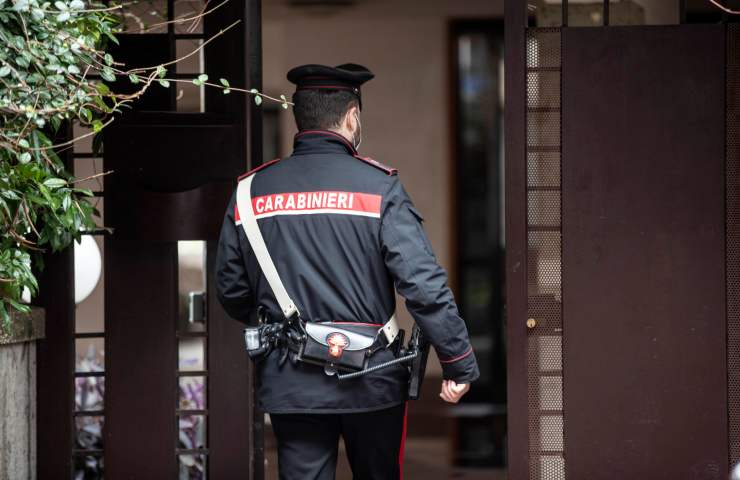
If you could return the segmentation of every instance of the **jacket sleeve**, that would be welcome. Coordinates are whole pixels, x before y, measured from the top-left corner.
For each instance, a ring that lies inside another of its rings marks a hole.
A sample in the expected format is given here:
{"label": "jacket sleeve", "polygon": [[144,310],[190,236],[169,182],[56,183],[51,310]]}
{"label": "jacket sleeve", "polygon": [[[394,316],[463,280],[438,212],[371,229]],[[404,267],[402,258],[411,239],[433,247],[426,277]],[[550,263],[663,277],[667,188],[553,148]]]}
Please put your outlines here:
{"label": "jacket sleeve", "polygon": [[254,306],[254,296],[249,284],[246,265],[244,248],[248,248],[248,242],[241,243],[241,226],[235,223],[235,193],[227,208],[219,239],[216,258],[216,287],[218,300],[231,317],[243,323],[248,323],[250,313]]}
{"label": "jacket sleeve", "polygon": [[426,337],[434,347],[438,355],[445,379],[451,379],[458,383],[472,382],[479,377],[479,369],[470,343],[466,326],[459,314],[453,295],[447,284],[447,274],[437,261],[422,225],[423,218],[415,208],[397,176],[392,176],[389,189],[383,199],[380,233],[381,250],[387,267],[393,276],[398,293],[405,298],[407,308]]}

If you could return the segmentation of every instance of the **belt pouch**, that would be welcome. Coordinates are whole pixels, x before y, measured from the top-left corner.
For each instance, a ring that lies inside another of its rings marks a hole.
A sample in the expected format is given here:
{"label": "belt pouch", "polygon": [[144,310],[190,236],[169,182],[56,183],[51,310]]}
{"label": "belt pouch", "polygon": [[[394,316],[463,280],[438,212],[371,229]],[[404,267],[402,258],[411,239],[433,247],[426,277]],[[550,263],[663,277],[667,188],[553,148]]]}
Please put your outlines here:
{"label": "belt pouch", "polygon": [[[378,328],[374,327],[348,328],[329,322],[306,322],[305,327],[307,335],[305,344],[299,354],[299,360],[324,366],[332,366],[337,369],[354,371],[366,369],[370,354],[370,349],[375,342]],[[366,330],[366,333],[359,330]]]}

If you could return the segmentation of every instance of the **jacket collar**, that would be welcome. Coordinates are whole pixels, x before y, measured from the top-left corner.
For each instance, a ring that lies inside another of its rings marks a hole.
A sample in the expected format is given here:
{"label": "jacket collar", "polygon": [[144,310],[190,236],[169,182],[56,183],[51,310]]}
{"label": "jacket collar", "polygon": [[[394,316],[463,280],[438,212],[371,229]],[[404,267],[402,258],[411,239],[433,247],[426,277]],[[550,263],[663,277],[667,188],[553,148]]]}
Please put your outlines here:
{"label": "jacket collar", "polygon": [[295,135],[294,140],[294,148],[293,155],[324,153],[346,153],[355,157],[358,154],[356,150],[348,140],[340,134],[326,130],[304,130]]}

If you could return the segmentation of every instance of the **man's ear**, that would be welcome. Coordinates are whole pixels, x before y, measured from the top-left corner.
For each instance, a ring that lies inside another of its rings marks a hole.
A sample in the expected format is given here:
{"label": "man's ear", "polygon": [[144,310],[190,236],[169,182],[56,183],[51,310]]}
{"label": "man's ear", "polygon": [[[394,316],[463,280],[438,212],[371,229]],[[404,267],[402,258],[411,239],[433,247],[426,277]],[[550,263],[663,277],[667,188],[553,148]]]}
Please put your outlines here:
{"label": "man's ear", "polygon": [[348,132],[352,132],[358,127],[357,122],[357,116],[359,115],[359,111],[357,106],[352,106],[347,112],[344,119],[344,125]]}

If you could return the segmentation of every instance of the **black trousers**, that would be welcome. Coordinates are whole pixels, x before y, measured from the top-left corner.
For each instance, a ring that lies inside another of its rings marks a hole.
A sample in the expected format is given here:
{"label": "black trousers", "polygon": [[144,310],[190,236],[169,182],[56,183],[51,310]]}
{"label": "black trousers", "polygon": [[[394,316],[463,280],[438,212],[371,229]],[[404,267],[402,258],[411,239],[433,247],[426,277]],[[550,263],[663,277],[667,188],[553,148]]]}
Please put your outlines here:
{"label": "black trousers", "polygon": [[406,403],[391,408],[372,412],[337,414],[270,414],[273,429],[277,439],[279,476],[280,480],[335,480],[339,437],[343,437],[354,480],[400,480],[402,476],[403,450],[406,431]]}

